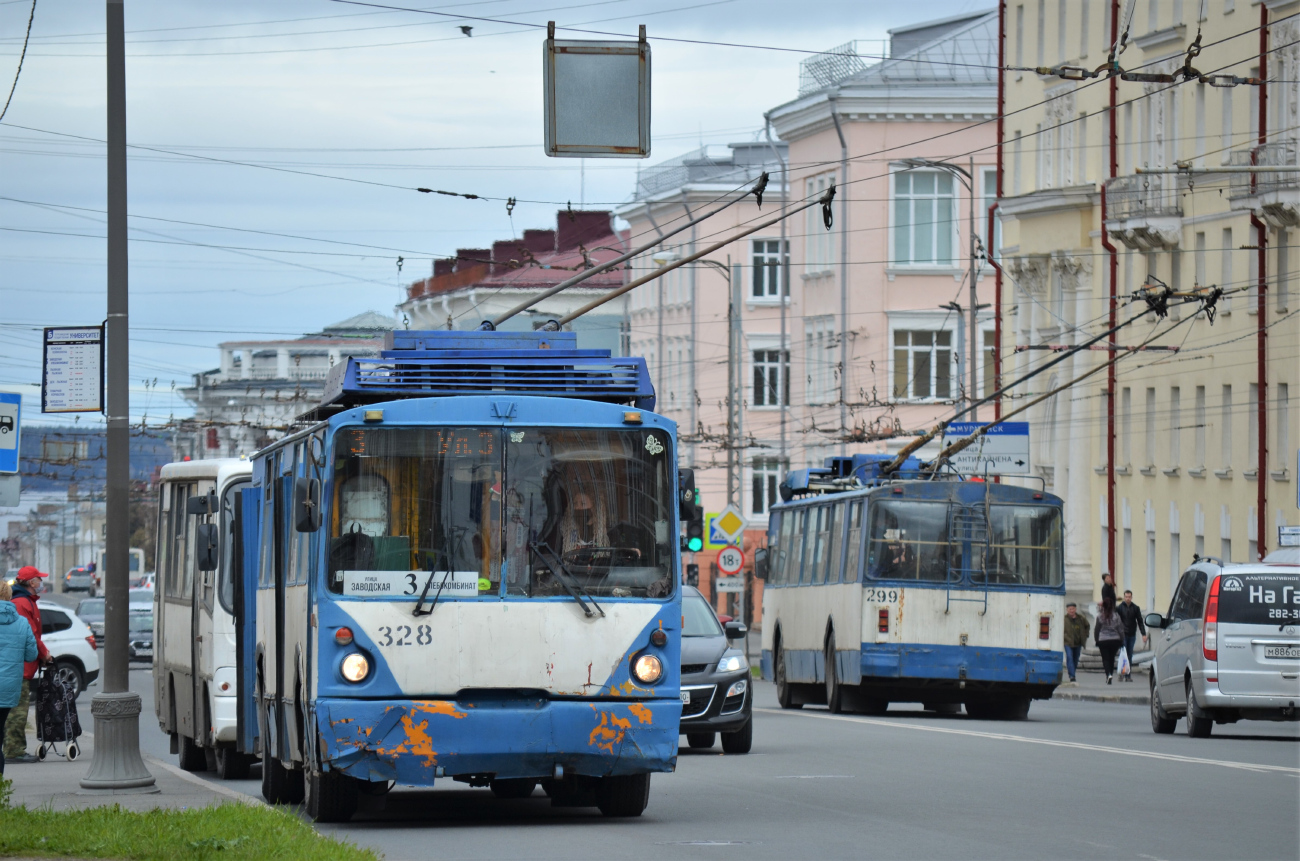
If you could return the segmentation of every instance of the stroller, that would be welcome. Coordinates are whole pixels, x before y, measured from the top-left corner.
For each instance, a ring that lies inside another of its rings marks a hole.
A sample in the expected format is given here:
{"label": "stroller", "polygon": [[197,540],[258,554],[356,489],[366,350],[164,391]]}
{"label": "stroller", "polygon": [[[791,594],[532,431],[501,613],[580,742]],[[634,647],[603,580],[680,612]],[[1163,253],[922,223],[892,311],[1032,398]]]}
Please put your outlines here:
{"label": "stroller", "polygon": [[37,755],[38,761],[44,761],[49,751],[58,752],[56,743],[65,742],[66,746],[64,754],[69,761],[75,760],[81,752],[76,740],[82,734],[76,707],[76,693],[51,670],[42,670],[38,675],[35,701],[36,731],[39,744]]}

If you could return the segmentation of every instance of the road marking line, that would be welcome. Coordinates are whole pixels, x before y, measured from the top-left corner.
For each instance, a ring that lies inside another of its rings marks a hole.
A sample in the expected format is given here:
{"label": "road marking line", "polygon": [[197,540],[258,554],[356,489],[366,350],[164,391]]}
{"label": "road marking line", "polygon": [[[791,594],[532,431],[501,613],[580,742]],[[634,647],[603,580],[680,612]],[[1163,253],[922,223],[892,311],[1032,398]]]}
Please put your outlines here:
{"label": "road marking line", "polygon": [[1044,745],[1195,764],[1213,765],[1262,773],[1277,772],[1300,776],[1300,768],[1238,762],[1117,748],[1073,742],[1044,739],[999,733],[920,725],[884,720],[778,709],[756,708],[753,711],[795,717],[806,717],[956,735],[960,735]]}
{"label": "road marking line", "polygon": [[142,758],[150,763],[167,771],[191,783],[213,792],[227,796],[239,802],[255,806],[263,806],[263,802],[254,797],[203,779],[183,770],[178,767],[150,755],[142,753]]}

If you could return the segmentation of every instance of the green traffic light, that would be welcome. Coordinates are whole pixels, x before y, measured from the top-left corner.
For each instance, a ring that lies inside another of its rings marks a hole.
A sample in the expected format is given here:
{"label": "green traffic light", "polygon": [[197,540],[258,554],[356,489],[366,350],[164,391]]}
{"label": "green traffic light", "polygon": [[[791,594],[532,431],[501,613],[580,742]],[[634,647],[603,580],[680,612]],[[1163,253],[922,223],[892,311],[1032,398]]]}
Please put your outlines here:
{"label": "green traffic light", "polygon": [[688,550],[695,552],[702,550],[703,546],[703,542],[701,538],[697,537],[689,537],[687,543]]}

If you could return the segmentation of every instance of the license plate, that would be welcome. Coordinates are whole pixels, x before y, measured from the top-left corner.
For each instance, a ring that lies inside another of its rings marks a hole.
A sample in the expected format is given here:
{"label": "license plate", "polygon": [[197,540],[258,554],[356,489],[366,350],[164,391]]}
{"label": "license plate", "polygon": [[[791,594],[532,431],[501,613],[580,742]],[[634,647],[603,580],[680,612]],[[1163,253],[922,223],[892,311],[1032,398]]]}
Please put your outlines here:
{"label": "license plate", "polygon": [[142,656],[153,657],[153,649],[136,649],[136,656]]}
{"label": "license plate", "polygon": [[1270,658],[1300,660],[1300,646],[1270,646],[1265,648],[1265,658]]}
{"label": "license plate", "polygon": [[681,691],[680,694],[680,699],[683,704],[689,704],[691,699],[691,694],[687,691]]}

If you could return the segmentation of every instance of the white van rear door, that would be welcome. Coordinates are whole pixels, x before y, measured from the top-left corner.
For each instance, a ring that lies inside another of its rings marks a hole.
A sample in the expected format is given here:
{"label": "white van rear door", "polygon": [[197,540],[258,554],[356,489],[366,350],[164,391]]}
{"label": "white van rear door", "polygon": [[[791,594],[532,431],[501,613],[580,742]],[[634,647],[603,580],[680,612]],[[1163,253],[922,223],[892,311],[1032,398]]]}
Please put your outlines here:
{"label": "white van rear door", "polygon": [[1300,697],[1300,571],[1283,569],[1269,572],[1226,572],[1219,578],[1219,617],[1218,684],[1221,691],[1229,695]]}

